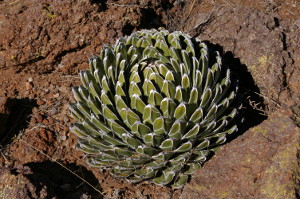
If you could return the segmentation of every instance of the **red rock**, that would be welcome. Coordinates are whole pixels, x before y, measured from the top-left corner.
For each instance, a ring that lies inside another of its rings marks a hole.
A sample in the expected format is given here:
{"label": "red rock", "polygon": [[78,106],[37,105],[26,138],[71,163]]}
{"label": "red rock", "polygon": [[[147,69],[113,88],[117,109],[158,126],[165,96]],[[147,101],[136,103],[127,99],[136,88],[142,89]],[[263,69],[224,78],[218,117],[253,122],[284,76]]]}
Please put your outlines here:
{"label": "red rock", "polygon": [[52,102],[50,99],[46,99],[46,104],[50,105]]}
{"label": "red rock", "polygon": [[50,117],[48,119],[48,124],[50,125],[54,124],[54,120]]}
{"label": "red rock", "polygon": [[49,123],[50,122],[46,119],[45,119],[41,122],[45,125],[48,125]]}
{"label": "red rock", "polygon": [[42,115],[41,114],[37,114],[36,119],[36,120],[38,123],[42,123],[43,119]]}
{"label": "red rock", "polygon": [[46,132],[46,131],[43,127],[40,131],[40,135],[42,139],[47,141],[48,139]]}
{"label": "red rock", "polygon": [[40,106],[46,103],[42,100],[38,98],[36,102],[38,106]]}
{"label": "red rock", "polygon": [[55,141],[54,140],[53,137],[53,133],[51,131],[47,130],[46,132],[47,132],[48,141],[51,142]]}
{"label": "red rock", "polygon": [[264,198],[268,199],[279,198],[297,198],[297,190],[295,190],[295,183],[294,179],[300,179],[300,173],[294,171],[299,171],[298,159],[299,149],[300,130],[289,117],[289,113],[285,111],[278,111],[270,115],[267,119],[259,125],[250,129],[240,136],[229,143],[221,147],[214,157],[210,160],[192,176],[191,182],[185,186],[182,194],[180,198],[188,199],[201,198]]}

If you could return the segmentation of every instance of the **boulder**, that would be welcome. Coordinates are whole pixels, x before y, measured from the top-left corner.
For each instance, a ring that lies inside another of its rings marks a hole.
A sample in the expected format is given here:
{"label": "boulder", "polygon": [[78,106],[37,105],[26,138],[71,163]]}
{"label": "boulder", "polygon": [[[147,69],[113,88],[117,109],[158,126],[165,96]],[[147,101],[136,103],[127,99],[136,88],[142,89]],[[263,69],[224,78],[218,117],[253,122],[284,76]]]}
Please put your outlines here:
{"label": "boulder", "polygon": [[289,116],[291,114],[284,110],[279,110],[270,115],[267,120],[245,132],[244,134],[233,140],[229,143],[221,147],[214,157],[193,175],[190,183],[186,185],[180,198],[188,199],[193,198],[260,198],[268,199],[297,198],[300,194],[299,184],[300,180],[299,147],[300,130]]}

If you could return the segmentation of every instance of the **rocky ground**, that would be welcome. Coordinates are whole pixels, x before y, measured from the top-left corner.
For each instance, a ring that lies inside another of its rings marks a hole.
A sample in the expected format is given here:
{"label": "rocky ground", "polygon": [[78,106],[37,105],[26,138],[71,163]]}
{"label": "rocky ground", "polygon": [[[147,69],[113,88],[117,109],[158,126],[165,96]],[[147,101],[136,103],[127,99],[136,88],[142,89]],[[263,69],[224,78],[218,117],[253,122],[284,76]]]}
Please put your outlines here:
{"label": "rocky ground", "polygon": [[[0,198],[8,199],[17,198],[66,198],[70,199],[105,198],[266,198],[300,198],[299,128],[300,120],[300,2],[296,0],[206,0],[202,1],[168,0],[84,0],[80,1],[20,0],[0,0]],[[73,121],[68,112],[68,104],[74,101],[71,91],[72,86],[81,84],[76,73],[88,67],[87,60],[91,55],[99,53],[102,45],[106,43],[113,43],[118,38],[144,28],[164,28],[171,31],[180,30],[200,39],[221,53],[225,62],[240,80],[240,99],[243,103],[244,125],[192,178],[183,190],[173,190],[167,187],[159,187],[146,182],[134,185],[113,177],[104,170],[90,168],[85,162],[84,154],[76,150],[76,138],[68,129]]]}

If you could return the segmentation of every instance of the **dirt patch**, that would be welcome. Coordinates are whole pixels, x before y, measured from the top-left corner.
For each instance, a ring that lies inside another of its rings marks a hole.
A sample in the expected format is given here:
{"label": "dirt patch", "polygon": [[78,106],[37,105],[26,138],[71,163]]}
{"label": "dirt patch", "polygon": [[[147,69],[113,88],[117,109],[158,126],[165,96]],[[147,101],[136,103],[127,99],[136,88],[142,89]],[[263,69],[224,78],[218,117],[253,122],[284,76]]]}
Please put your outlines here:
{"label": "dirt patch", "polygon": [[[136,2],[126,1],[112,3],[103,1],[84,1],[78,2],[66,1],[62,2],[58,1],[39,1],[31,0],[26,2],[16,1],[6,1],[1,4],[1,31],[0,35],[1,39],[0,46],[1,55],[0,64],[2,69],[13,67],[18,72],[22,71],[42,74],[61,71],[68,74],[76,74],[80,70],[87,67],[86,61],[91,55],[100,51],[101,46],[105,43],[113,43],[118,38],[125,34],[129,34],[133,31],[140,28],[157,28],[164,25],[161,20],[162,10],[158,8],[160,4],[155,1],[144,1],[138,4]],[[149,24],[149,16],[152,20]]]}
{"label": "dirt patch", "polygon": [[[88,67],[88,58],[100,52],[101,46],[106,43],[113,43],[118,38],[143,28],[166,28],[170,30],[182,30],[205,41],[214,49],[220,51],[224,58],[225,64],[231,67],[234,74],[240,81],[240,100],[244,102],[245,122],[240,134],[257,125],[267,118],[268,114],[276,109],[293,107],[295,122],[299,116],[296,104],[300,103],[299,79],[300,71],[299,43],[300,7],[296,1],[261,1],[257,2],[237,0],[227,1],[200,1],[148,0],[96,1],[92,0],[76,1],[40,1],[34,0],[22,1],[6,0],[0,2],[0,74],[0,113],[1,121],[0,125],[1,147],[0,151],[1,181],[8,180],[13,191],[6,197],[25,198],[170,198],[179,198],[182,191],[153,185],[146,182],[132,185],[120,179],[113,178],[108,172],[90,168],[85,162],[85,155],[75,149],[77,139],[68,129],[73,120],[68,116],[68,104],[74,101],[71,91],[72,87],[81,83],[76,73]],[[16,181],[29,185],[27,187],[17,186]],[[6,185],[0,183],[0,190]],[[205,183],[214,183],[208,179]],[[230,156],[226,156],[230,162]],[[71,169],[72,173],[65,168]]]}

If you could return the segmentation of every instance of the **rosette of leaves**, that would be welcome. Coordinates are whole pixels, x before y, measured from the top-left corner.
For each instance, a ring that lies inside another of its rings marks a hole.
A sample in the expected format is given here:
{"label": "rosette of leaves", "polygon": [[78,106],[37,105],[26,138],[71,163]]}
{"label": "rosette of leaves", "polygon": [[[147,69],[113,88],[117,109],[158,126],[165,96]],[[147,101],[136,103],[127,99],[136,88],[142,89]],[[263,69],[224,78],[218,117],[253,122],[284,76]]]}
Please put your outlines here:
{"label": "rosette of leaves", "polygon": [[78,147],[87,154],[87,161],[91,166],[110,169],[112,174],[119,177],[124,177],[131,182],[139,182],[145,180],[150,180],[159,185],[170,185],[174,188],[182,188],[187,181],[190,175],[197,170],[215,148],[226,141],[226,135],[237,131],[237,126],[232,122],[237,114],[237,109],[231,105],[235,97],[237,87],[231,84],[230,70],[222,65],[221,58],[217,52],[210,52],[205,44],[180,32],[169,33],[169,31],[143,30],[126,37],[121,38],[113,45],[104,45],[99,56],[93,56],[89,62],[90,69],[79,73],[82,86],[72,88],[77,103],[70,105],[72,117],[77,121],[70,128],[78,137]]}

